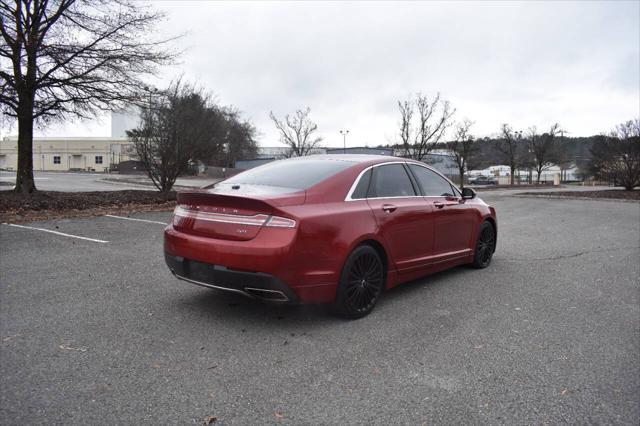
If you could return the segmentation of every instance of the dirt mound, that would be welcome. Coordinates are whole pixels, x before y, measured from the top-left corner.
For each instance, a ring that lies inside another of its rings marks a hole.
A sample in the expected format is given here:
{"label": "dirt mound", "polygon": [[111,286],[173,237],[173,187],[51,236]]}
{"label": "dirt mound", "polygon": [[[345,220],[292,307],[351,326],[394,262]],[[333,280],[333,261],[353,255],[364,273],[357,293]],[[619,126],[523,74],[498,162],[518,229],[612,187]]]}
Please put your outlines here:
{"label": "dirt mound", "polygon": [[172,191],[167,198],[156,191],[124,190],[120,191],[70,192],[39,191],[29,195],[18,194],[11,191],[0,191],[0,222],[20,222],[64,217],[87,216],[117,212],[122,213],[155,210],[170,210],[175,205],[176,193]]}

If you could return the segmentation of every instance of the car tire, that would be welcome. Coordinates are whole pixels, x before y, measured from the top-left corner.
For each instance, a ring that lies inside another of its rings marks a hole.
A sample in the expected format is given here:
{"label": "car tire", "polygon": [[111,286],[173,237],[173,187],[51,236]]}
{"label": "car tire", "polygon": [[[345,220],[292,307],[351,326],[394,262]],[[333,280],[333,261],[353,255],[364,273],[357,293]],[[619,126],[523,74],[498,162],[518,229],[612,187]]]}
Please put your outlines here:
{"label": "car tire", "polygon": [[352,319],[364,317],[372,311],[384,287],[385,277],[385,268],[378,252],[372,247],[368,245],[361,245],[351,252],[342,270],[336,294],[335,310],[342,316]]}
{"label": "car tire", "polygon": [[496,238],[496,234],[494,226],[488,221],[484,221],[481,225],[479,230],[474,253],[474,258],[472,264],[472,266],[478,269],[486,268],[491,262],[493,254],[495,250]]}

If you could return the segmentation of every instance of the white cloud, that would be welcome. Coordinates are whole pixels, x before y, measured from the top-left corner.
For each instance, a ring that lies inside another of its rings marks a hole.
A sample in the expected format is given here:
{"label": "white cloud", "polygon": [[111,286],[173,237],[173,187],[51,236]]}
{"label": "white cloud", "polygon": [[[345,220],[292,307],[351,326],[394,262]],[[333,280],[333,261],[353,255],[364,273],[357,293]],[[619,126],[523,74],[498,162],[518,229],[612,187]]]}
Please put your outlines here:
{"label": "white cloud", "polygon": [[[395,136],[398,117],[396,101],[418,91],[433,95],[438,91],[457,108],[457,118],[468,117],[474,121],[479,136],[496,133],[501,122],[509,122],[517,128],[546,127],[557,120],[574,135],[590,135],[605,131],[621,121],[640,115],[640,2],[410,2],[406,3],[272,2],[158,2],[156,6],[167,11],[170,20],[160,30],[167,34],[189,32],[179,43],[187,48],[180,65],[164,72],[164,81],[181,74],[211,89],[221,102],[235,105],[251,118],[262,133],[262,145],[273,145],[278,137],[267,115],[272,110],[280,116],[308,105],[329,146],[342,146],[339,128],[349,128],[348,145],[384,144]],[[108,120],[102,124],[56,126],[45,131],[49,134],[108,133]]]}

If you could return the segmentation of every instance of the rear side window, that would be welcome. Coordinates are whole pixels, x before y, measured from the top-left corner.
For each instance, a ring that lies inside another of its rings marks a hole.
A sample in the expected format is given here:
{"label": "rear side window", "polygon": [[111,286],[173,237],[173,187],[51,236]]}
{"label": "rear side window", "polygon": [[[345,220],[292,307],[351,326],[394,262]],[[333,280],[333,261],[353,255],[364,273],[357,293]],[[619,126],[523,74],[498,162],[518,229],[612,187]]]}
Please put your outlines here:
{"label": "rear side window", "polygon": [[225,184],[248,184],[290,188],[299,190],[308,188],[354,165],[351,161],[333,160],[292,159],[272,162],[241,173],[224,181]]}
{"label": "rear side window", "polygon": [[363,174],[358,183],[356,187],[351,195],[351,199],[363,199],[367,197],[367,191],[368,191],[372,173],[372,169],[369,169]]}
{"label": "rear side window", "polygon": [[424,167],[413,165],[409,165],[412,172],[423,192],[423,195],[428,196],[454,196],[454,191],[448,181],[446,180],[436,173]]}
{"label": "rear side window", "polygon": [[373,180],[370,186],[368,198],[383,197],[394,197],[415,196],[416,194],[410,179],[403,165],[399,164],[390,164],[373,168]]}

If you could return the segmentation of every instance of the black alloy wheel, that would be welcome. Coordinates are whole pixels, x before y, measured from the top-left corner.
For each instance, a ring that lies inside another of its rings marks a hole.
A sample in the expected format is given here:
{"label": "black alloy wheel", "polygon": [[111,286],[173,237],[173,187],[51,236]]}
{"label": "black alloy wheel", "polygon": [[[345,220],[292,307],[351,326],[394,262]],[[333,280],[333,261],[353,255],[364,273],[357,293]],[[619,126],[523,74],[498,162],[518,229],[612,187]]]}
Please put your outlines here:
{"label": "black alloy wheel", "polygon": [[485,268],[490,264],[495,249],[496,239],[495,230],[493,226],[490,222],[484,221],[480,227],[479,233],[476,245],[473,263],[473,266],[480,269]]}
{"label": "black alloy wheel", "polygon": [[358,247],[349,255],[342,272],[337,292],[336,305],[340,313],[349,318],[360,318],[370,313],[373,309],[384,287],[384,267],[380,257],[376,250],[367,244]]}

